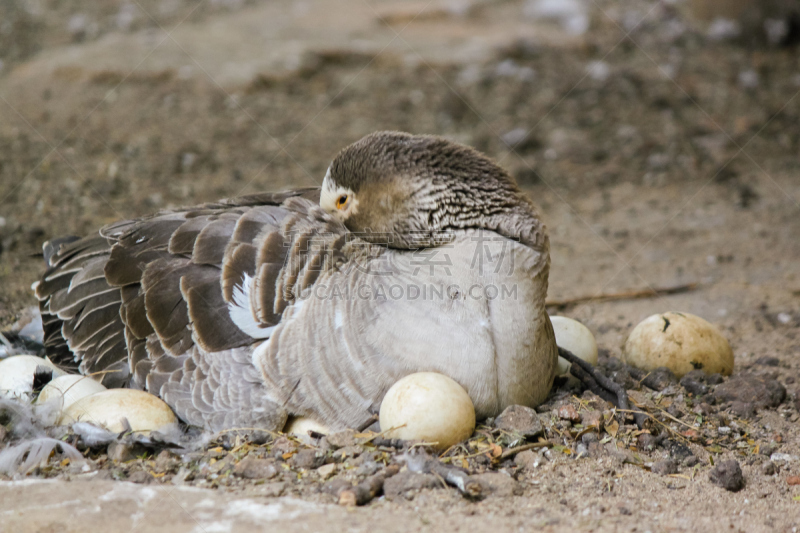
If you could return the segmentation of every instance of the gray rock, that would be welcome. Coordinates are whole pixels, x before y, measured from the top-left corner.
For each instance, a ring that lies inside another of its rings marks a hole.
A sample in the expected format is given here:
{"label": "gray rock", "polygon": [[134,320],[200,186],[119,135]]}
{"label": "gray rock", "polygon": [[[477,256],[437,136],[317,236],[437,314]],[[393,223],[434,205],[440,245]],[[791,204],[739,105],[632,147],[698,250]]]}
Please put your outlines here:
{"label": "gray rock", "polygon": [[712,469],[709,475],[711,482],[731,492],[736,492],[745,487],[745,481],[739,463],[735,460],[730,460],[719,463]]}
{"label": "gray rock", "polygon": [[314,449],[305,449],[299,451],[289,459],[289,463],[292,467],[300,469],[310,470],[322,465],[324,458]]}
{"label": "gray rock", "polygon": [[695,370],[684,375],[679,384],[690,393],[696,396],[702,396],[708,393],[709,389],[705,382],[706,382],[706,374],[701,370]]}
{"label": "gray rock", "polygon": [[722,403],[731,402],[740,402],[744,404],[752,404],[757,408],[763,408],[776,407],[782,403],[786,396],[786,389],[777,381],[773,379],[751,375],[739,375],[716,387],[714,395],[718,402]]}
{"label": "gray rock", "polygon": [[248,479],[269,479],[278,474],[278,468],[274,461],[269,460],[246,457],[234,467],[233,473],[241,477]]}
{"label": "gray rock", "polygon": [[523,491],[523,487],[516,481],[508,475],[501,473],[485,473],[476,475],[470,476],[471,479],[480,483],[484,486],[485,492],[489,493],[493,496],[502,497],[507,497],[516,495],[520,495]]}
{"label": "gray rock", "polygon": [[355,430],[346,430],[340,432],[329,434],[326,438],[329,445],[334,449],[344,448],[356,445]]}
{"label": "gray rock", "polygon": [[543,432],[543,426],[535,410],[525,406],[517,405],[513,405],[506,408],[495,420],[495,427],[502,430],[518,434],[527,438],[533,437]]}
{"label": "gray rock", "polygon": [[526,470],[531,471],[537,467],[540,463],[538,454],[531,450],[526,450],[517,454],[514,459],[515,465]]}
{"label": "gray rock", "polygon": [[655,463],[651,466],[651,472],[661,475],[665,475],[676,474],[678,471],[678,466],[676,462],[670,459],[666,459]]}
{"label": "gray rock", "polygon": [[651,389],[658,391],[662,391],[671,385],[677,383],[677,379],[673,372],[668,367],[660,367],[651,371],[641,380],[642,384]]}
{"label": "gray rock", "polygon": [[424,489],[431,489],[443,486],[437,477],[431,474],[419,474],[408,471],[404,471],[385,480],[383,490],[387,499],[391,500],[402,496],[408,499],[412,499],[417,491]]}
{"label": "gray rock", "polygon": [[145,471],[140,470],[132,473],[128,478],[127,481],[134,483],[141,484],[148,484],[153,483],[154,479],[152,475]]}

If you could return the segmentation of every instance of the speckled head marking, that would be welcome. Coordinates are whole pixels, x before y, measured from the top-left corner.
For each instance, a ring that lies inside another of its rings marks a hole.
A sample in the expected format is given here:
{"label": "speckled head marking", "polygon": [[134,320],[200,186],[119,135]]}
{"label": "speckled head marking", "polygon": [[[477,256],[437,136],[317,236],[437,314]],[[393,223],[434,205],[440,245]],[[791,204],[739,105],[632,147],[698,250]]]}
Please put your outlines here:
{"label": "speckled head marking", "polygon": [[350,231],[358,233],[366,240],[396,248],[418,248],[436,245],[448,241],[453,231],[471,228],[483,228],[520,241],[536,249],[547,247],[546,233],[530,201],[519,189],[511,176],[491,159],[475,150],[440,137],[393,132],[375,132],[343,149],[333,160],[323,182],[320,205],[344,223]]}

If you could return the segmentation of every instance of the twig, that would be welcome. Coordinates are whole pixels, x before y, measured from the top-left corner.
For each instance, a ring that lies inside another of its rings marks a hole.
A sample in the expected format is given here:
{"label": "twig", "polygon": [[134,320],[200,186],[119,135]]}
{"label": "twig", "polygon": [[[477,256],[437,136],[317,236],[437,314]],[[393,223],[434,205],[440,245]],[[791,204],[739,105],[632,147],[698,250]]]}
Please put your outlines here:
{"label": "twig", "polygon": [[553,300],[545,302],[547,307],[557,307],[561,308],[580,303],[595,301],[593,302],[633,299],[649,298],[663,295],[676,294],[695,290],[699,285],[697,282],[669,287],[653,288],[638,290],[630,290],[613,293],[602,293],[597,295],[576,297],[560,300]]}
{"label": "twig", "polygon": [[453,466],[443,464],[437,460],[429,460],[425,466],[425,470],[432,474],[439,476],[449,485],[453,486],[464,496],[474,499],[478,499],[485,496],[483,486],[479,482],[474,480],[463,470]]}
{"label": "twig", "polygon": [[495,462],[501,462],[522,452],[527,450],[540,448],[545,447],[551,447],[555,445],[549,441],[547,442],[543,442],[531,443],[515,447],[508,449],[495,459]]}
{"label": "twig", "polygon": [[[572,365],[570,371],[573,375],[584,383],[592,392],[613,403],[622,411],[630,410],[629,402],[627,393],[622,386],[607,377],[595,367],[589,363],[581,359],[566,349],[558,347],[558,354]],[[640,411],[632,410],[635,420],[639,429],[643,429],[645,420]]]}
{"label": "twig", "polygon": [[383,486],[386,479],[398,473],[400,468],[398,465],[390,465],[380,472],[369,477],[362,482],[352,487],[342,490],[339,494],[339,504],[345,506],[350,506],[363,505],[370,502],[373,499],[383,490]]}

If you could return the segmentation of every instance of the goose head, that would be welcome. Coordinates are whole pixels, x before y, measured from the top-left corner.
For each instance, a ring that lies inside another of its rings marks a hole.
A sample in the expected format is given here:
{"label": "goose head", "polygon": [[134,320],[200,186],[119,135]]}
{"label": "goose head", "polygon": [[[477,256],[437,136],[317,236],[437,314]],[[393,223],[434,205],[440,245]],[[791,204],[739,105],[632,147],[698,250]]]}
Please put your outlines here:
{"label": "goose head", "polygon": [[471,148],[440,137],[387,131],[370,134],[340,151],[329,167],[322,185],[320,203],[322,208],[342,223],[352,232],[366,241],[392,248],[411,249],[430,247],[450,241],[454,231],[473,228],[487,229],[535,247],[546,247],[546,235],[530,200],[522,193],[509,173],[488,157]]}

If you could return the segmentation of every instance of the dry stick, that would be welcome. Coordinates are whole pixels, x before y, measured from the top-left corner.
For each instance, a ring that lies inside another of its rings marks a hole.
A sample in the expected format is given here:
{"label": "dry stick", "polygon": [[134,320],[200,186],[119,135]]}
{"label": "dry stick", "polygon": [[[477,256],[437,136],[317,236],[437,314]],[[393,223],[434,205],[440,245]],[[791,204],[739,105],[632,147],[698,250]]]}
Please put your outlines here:
{"label": "dry stick", "polygon": [[380,472],[369,477],[362,482],[352,487],[342,490],[339,494],[339,504],[345,506],[350,506],[363,505],[370,502],[373,499],[382,491],[385,480],[390,477],[398,473],[400,468],[398,465],[390,465]]}
{"label": "dry stick", "polygon": [[[570,371],[573,375],[584,383],[592,392],[613,403],[621,410],[626,411],[630,410],[630,406],[627,393],[622,386],[607,377],[595,367],[589,363],[579,358],[569,351],[558,346],[558,354],[572,365]],[[635,410],[631,410],[638,427],[643,430],[646,419],[645,414]]]}
{"label": "dry stick", "polygon": [[583,296],[561,300],[554,300],[546,302],[546,307],[565,307],[576,304],[593,301],[608,301],[630,299],[650,298],[662,295],[675,294],[691,291],[699,287],[698,283],[687,284],[668,287],[655,288],[651,288],[640,290],[631,290],[614,293],[607,293],[591,296]]}
{"label": "dry stick", "polygon": [[453,466],[443,464],[437,460],[431,460],[426,463],[425,470],[429,473],[439,476],[448,484],[456,488],[464,496],[475,499],[480,498],[484,496],[483,486],[479,482],[474,480],[463,470]]}
{"label": "dry stick", "polygon": [[548,441],[549,442],[543,442],[531,443],[523,445],[508,449],[495,459],[495,462],[501,462],[522,452],[528,450],[540,448],[545,447],[551,447],[555,445],[553,443]]}

